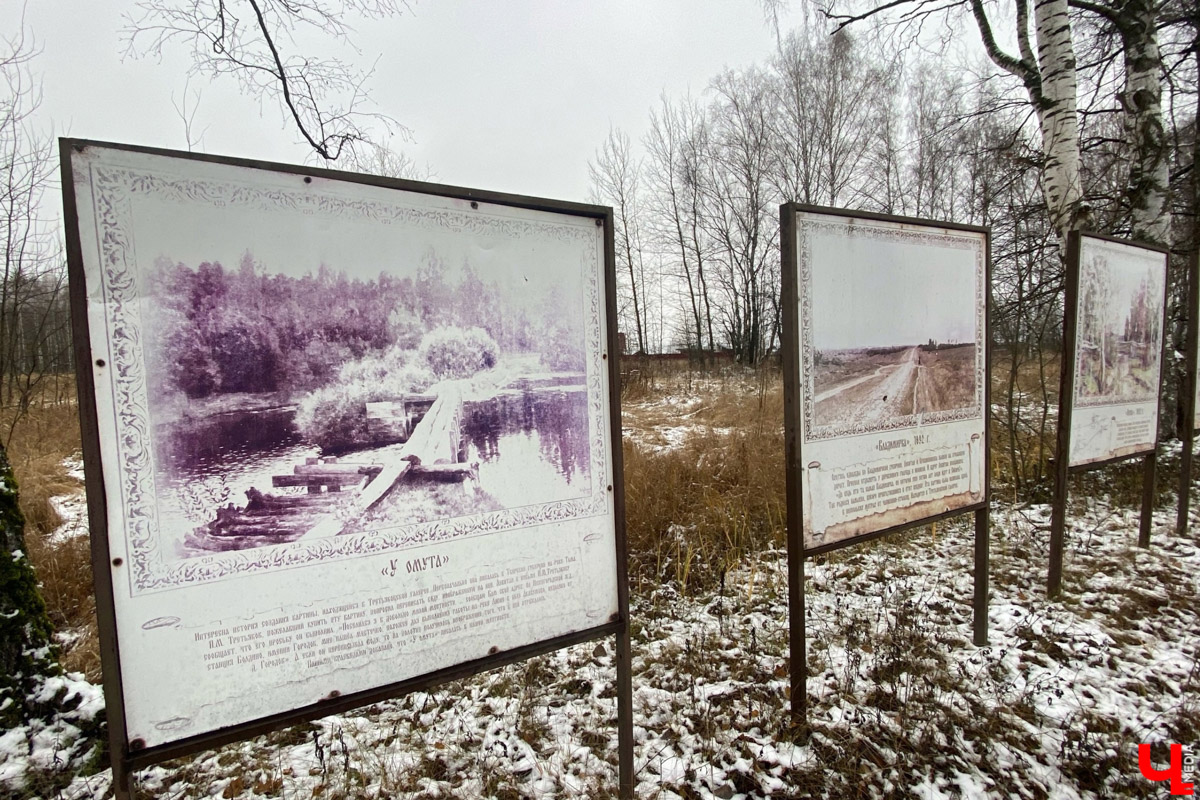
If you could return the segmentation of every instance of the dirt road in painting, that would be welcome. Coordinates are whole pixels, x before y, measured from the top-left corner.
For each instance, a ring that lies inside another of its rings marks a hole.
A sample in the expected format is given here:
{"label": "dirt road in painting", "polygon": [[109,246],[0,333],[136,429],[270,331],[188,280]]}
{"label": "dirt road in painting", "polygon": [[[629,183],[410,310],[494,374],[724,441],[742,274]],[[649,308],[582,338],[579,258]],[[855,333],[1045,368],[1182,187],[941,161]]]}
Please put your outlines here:
{"label": "dirt road in painting", "polygon": [[814,380],[816,391],[814,421],[822,426],[878,427],[895,418],[965,407],[974,402],[975,388],[974,376],[975,348],[972,344],[940,348],[902,347],[887,349],[829,351],[822,354]]}
{"label": "dirt road in painting", "polygon": [[815,421],[820,425],[832,425],[877,426],[894,417],[912,414],[918,379],[918,347],[911,347],[888,354],[890,363],[882,364],[869,373],[842,382],[821,391],[821,380],[818,376],[815,415]]}

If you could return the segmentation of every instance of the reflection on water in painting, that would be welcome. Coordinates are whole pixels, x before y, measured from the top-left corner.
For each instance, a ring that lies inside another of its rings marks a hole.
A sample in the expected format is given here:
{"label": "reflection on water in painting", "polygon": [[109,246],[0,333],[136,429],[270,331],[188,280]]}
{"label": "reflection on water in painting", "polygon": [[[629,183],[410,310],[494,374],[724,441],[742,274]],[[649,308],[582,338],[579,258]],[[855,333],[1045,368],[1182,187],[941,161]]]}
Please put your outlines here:
{"label": "reflection on water in painting", "polygon": [[[158,426],[158,516],[165,552],[185,559],[212,551],[185,542],[190,531],[211,521],[218,507],[245,504],[250,489],[279,494],[304,494],[304,488],[272,488],[272,476],[290,473],[295,465],[320,454],[319,448],[304,443],[294,428],[294,406],[265,410],[232,412]],[[490,400],[463,403],[460,452],[463,461],[476,466],[476,477],[470,489],[488,502],[479,504],[481,510],[534,505],[585,496],[590,490],[590,452],[586,393],[573,387],[509,392]],[[338,454],[343,461],[370,464],[383,447],[374,447]],[[417,482],[405,491],[436,491]],[[405,524],[393,514],[388,515],[395,524]],[[245,548],[265,543],[247,541]]]}

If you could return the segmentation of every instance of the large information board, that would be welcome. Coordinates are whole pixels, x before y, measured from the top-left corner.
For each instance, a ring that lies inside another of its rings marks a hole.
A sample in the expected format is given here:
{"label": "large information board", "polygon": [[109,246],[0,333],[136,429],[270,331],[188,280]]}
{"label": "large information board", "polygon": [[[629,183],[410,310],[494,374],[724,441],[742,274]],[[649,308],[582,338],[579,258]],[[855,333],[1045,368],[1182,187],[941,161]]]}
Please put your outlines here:
{"label": "large information board", "polygon": [[787,203],[780,209],[784,384],[787,481],[791,711],[803,724],[807,714],[807,666],[804,562],[810,556],[970,511],[975,516],[973,640],[979,647],[987,643],[989,456],[988,322],[990,273],[989,233],[985,228]]}
{"label": "large information board", "polygon": [[1078,255],[1078,297],[1073,310],[1075,331],[1069,466],[1076,467],[1152,452],[1157,440],[1158,407],[1165,308],[1166,252],[1085,234],[1079,238]]}
{"label": "large information board", "polygon": [[802,209],[795,212],[795,278],[798,296],[797,402],[805,551],[818,551],[927,518],[981,506],[986,496],[987,237],[986,232]]}
{"label": "large information board", "polygon": [[1167,265],[1166,249],[1073,230],[1067,239],[1063,361],[1060,372],[1058,428],[1047,587],[1048,595],[1054,598],[1061,589],[1070,472],[1097,468],[1137,456],[1143,458],[1143,486],[1139,546],[1149,547],[1154,499],[1159,396],[1161,387]]}
{"label": "large information board", "polygon": [[286,722],[330,712],[608,633],[628,633],[618,418],[614,380],[611,210],[327,171],[64,139],[64,189],[94,551],[113,744],[135,766]]}

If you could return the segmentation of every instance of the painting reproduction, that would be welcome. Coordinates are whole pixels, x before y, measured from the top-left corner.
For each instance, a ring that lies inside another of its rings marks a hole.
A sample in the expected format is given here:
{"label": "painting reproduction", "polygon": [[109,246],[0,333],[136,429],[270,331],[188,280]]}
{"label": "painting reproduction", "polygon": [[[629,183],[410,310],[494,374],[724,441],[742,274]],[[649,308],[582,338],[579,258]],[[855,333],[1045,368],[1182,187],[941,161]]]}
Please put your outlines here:
{"label": "painting reproduction", "polygon": [[[981,353],[977,271],[953,258],[929,257],[898,239],[892,248],[861,248],[852,243],[850,256],[810,270],[805,287],[809,313],[805,339],[805,357],[811,359],[809,437],[887,430],[976,411],[979,403]],[[826,243],[814,225],[811,244],[813,264],[820,263]]]}
{"label": "painting reproduction", "polygon": [[1165,253],[1125,242],[1081,234],[1077,251],[1078,289],[1074,313],[1075,338],[1069,466],[1076,467],[1153,451],[1157,437],[1158,407],[1164,327],[1166,271]]}
{"label": "painting reproduction", "polygon": [[[606,390],[603,384],[603,235],[598,220],[215,164],[189,164],[122,154],[82,162],[74,178],[97,210],[100,273],[90,280],[105,302],[91,311],[92,340],[111,343],[114,363],[97,373],[97,386],[111,386],[112,406],[98,420],[112,440],[138,582],[145,588],[318,559],[370,553],[594,513],[605,503]],[[203,571],[186,566],[199,558]]]}
{"label": "painting reproduction", "polygon": [[1076,406],[1146,401],[1158,396],[1164,301],[1164,277],[1161,265],[1154,260],[1121,258],[1105,247],[1089,248],[1081,260],[1079,286],[1076,378]]}
{"label": "painting reproduction", "polygon": [[878,532],[979,505],[986,499],[987,476],[985,402],[987,319],[987,234],[980,228],[949,228],[937,223],[841,214],[833,210],[800,208],[796,213],[796,277],[799,336],[797,359],[801,444],[802,523],[805,549],[830,549]]}

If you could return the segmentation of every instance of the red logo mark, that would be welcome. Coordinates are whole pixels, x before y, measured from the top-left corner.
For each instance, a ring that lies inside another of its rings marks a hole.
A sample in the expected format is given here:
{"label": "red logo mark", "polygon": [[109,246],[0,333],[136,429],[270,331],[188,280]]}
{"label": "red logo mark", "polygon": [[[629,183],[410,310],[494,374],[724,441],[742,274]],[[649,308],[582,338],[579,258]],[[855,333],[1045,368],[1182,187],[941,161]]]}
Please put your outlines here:
{"label": "red logo mark", "polygon": [[1170,795],[1175,796],[1194,796],[1194,784],[1183,782],[1183,767],[1184,763],[1183,748],[1181,744],[1170,744],[1170,767],[1165,770],[1158,770],[1153,767],[1151,756],[1151,748],[1149,744],[1139,744],[1138,759],[1139,768],[1143,776],[1152,781],[1170,781]]}

